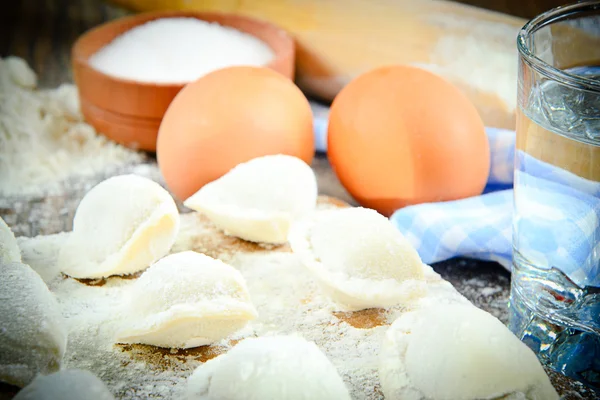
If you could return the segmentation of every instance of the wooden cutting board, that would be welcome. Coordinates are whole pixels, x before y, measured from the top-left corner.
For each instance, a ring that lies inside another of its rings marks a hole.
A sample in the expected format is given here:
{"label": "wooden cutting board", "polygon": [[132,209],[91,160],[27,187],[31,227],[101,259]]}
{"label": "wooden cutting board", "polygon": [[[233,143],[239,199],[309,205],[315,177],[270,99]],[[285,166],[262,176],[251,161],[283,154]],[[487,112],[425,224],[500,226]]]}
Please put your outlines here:
{"label": "wooden cutting board", "polygon": [[527,21],[515,17],[449,1],[439,0],[258,0],[249,1],[228,0],[111,0],[115,3],[137,11],[149,11],[169,9],[191,9],[238,13],[270,21],[289,31],[297,40],[297,84],[308,93],[330,101],[348,81],[359,74],[380,65],[393,64],[412,64],[426,68],[445,77],[461,88],[474,103],[488,126],[514,128],[517,79],[517,61],[516,38],[518,31]]}

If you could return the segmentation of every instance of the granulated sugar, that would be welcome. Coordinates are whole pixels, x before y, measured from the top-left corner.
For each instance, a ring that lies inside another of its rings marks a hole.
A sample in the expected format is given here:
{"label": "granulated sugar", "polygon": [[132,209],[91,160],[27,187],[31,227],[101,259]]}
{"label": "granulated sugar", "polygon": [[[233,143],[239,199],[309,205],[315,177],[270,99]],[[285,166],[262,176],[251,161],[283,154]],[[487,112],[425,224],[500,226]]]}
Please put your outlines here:
{"label": "granulated sugar", "polygon": [[[289,246],[267,247],[242,241],[222,234],[204,217],[196,213],[181,214],[181,230],[172,251],[194,250],[224,260],[239,270],[246,280],[251,299],[259,314],[258,318],[230,337],[216,344],[186,350],[166,349],[143,345],[121,345],[113,343],[116,332],[129,321],[124,305],[138,276],[121,278],[115,277],[95,281],[77,280],[56,275],[61,266],[55,266],[57,252],[70,233],[19,239],[24,261],[43,275],[51,291],[57,296],[69,330],[69,340],[64,364],[66,368],[78,368],[90,370],[106,383],[118,399],[141,399],[154,398],[177,399],[185,389],[187,377],[203,362],[224,353],[244,337],[296,334],[315,342],[336,367],[347,386],[353,399],[382,399],[377,371],[380,345],[388,326],[404,311],[428,302],[460,302],[467,301],[428,267],[424,266],[428,296],[414,304],[386,309],[372,309],[355,312],[340,312],[314,281],[310,273],[290,250]],[[321,199],[319,209],[341,206]]]}
{"label": "granulated sugar", "polygon": [[89,63],[98,70],[113,76],[144,82],[165,83],[182,83],[192,81],[210,72],[221,68],[238,65],[263,66],[269,63],[273,57],[273,53],[269,46],[253,36],[232,28],[194,18],[163,18],[144,23],[122,34],[90,57]]}

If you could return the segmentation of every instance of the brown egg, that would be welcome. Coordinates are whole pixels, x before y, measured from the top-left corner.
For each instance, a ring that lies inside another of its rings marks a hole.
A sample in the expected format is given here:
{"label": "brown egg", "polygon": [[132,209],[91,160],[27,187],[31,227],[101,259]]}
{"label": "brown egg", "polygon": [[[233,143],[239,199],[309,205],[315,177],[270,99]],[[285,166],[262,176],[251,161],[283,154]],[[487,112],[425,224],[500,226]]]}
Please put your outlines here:
{"label": "brown egg", "polygon": [[220,177],[238,164],[260,156],[275,154],[284,154],[298,157],[310,164],[314,155],[314,141],[311,109],[307,99],[291,80],[267,68],[245,67],[224,68],[206,75],[182,89],[170,105],[161,123],[157,143],[157,156],[160,169],[170,190],[181,200],[185,200],[206,184]]}
{"label": "brown egg", "polygon": [[486,184],[490,163],[489,145],[482,120],[472,103],[454,86],[440,77],[419,68],[406,66],[390,66],[372,70],[351,81],[336,97],[331,108],[328,132],[328,157],[336,174],[343,185],[361,205],[372,208],[388,216],[397,209],[411,204],[458,199],[480,194]]}

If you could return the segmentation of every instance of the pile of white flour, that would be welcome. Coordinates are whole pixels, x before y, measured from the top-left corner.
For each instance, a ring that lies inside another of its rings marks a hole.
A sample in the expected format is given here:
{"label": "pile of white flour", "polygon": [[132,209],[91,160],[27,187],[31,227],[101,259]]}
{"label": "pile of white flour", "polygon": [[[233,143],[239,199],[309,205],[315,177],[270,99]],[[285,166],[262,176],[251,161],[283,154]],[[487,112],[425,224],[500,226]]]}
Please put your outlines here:
{"label": "pile of white flour", "polygon": [[79,101],[76,86],[67,83],[51,90],[37,90],[37,76],[22,59],[15,57],[0,59],[0,177],[0,198],[16,197],[35,198],[65,194],[70,185],[69,181],[88,178],[101,174],[106,174],[127,165],[139,163],[144,160],[143,154],[123,147],[96,133],[93,127],[84,122],[79,106]]}

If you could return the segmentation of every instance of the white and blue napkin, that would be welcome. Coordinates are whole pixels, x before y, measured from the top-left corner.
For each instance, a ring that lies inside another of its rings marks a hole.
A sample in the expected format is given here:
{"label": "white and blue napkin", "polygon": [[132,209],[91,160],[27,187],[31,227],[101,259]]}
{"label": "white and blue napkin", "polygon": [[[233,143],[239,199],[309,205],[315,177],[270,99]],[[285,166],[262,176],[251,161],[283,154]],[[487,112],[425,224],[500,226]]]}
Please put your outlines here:
{"label": "white and blue napkin", "polygon": [[[482,195],[455,201],[419,204],[400,209],[393,214],[390,219],[415,247],[425,263],[429,264],[457,257],[465,257],[498,262],[509,270],[512,262],[512,235],[514,222],[516,232],[522,232],[517,237],[521,255],[539,266],[551,267],[558,266],[573,280],[580,285],[600,284],[600,184],[590,181],[518,152],[515,159],[515,131],[487,127],[486,132],[490,143],[491,163],[487,186]],[[316,151],[326,152],[327,117],[328,107],[313,103]],[[516,175],[517,189],[523,192],[519,199],[527,199],[516,204],[517,214],[513,221],[513,179]],[[513,172],[516,160],[517,172]]]}

